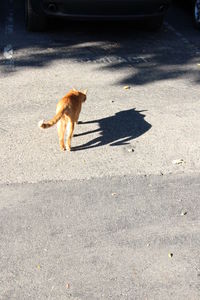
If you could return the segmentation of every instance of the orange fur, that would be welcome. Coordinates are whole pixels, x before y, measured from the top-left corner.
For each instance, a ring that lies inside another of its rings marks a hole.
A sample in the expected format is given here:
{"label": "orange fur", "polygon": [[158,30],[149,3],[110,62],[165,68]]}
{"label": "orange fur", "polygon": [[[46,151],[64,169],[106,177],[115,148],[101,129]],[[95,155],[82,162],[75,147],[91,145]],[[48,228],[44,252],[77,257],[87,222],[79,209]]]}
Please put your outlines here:
{"label": "orange fur", "polygon": [[67,127],[67,150],[70,151],[71,149],[71,142],[73,134],[75,123],[77,123],[82,106],[82,103],[86,101],[86,98],[87,90],[86,90],[82,92],[74,89],[69,91],[58,103],[56,109],[56,114],[51,120],[47,121],[41,121],[38,123],[39,127],[45,129],[50,127],[56,124],[57,122],[57,130],[58,132],[59,142],[61,150],[66,150],[64,139],[66,129]]}

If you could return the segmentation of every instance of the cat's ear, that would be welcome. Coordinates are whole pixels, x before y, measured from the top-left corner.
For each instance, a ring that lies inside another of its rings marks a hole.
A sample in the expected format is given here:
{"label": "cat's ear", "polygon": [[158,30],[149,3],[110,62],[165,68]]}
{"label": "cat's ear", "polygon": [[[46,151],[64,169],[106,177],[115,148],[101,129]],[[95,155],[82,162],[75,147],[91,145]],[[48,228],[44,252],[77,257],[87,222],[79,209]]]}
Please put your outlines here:
{"label": "cat's ear", "polygon": [[73,91],[77,91],[78,90],[73,87],[72,89]]}
{"label": "cat's ear", "polygon": [[87,93],[88,89],[85,89],[85,90],[81,92],[85,95],[87,95]]}

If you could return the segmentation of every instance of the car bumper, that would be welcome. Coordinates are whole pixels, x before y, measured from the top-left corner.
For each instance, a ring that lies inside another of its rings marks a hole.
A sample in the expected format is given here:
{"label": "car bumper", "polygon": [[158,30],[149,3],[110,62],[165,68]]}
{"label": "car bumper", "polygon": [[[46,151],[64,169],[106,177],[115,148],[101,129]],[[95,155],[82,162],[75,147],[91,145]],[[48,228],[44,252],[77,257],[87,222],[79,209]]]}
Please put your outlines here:
{"label": "car bumper", "polygon": [[94,15],[83,14],[85,15],[79,14],[71,14],[53,13],[46,13],[46,16],[51,17],[67,18],[67,19],[71,20],[90,21],[118,21],[122,20],[129,21],[145,20],[145,19],[163,16],[163,13],[156,14],[134,15],[110,15],[99,15],[101,14],[96,15],[92,14]]}
{"label": "car bumper", "polygon": [[144,19],[150,17],[155,17],[164,15],[168,8],[171,0],[104,0],[50,0],[45,0],[41,1],[37,0],[32,0],[32,6],[36,13],[41,14],[51,17],[59,17],[71,19],[86,20],[135,20]]}

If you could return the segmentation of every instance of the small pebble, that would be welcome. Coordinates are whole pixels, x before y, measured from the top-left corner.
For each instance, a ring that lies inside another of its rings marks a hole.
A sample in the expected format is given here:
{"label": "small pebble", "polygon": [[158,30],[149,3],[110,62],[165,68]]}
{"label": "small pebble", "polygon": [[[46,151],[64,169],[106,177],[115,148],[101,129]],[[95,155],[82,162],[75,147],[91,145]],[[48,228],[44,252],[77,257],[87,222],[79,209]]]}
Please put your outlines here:
{"label": "small pebble", "polygon": [[183,216],[187,215],[187,211],[183,211],[182,213],[181,211],[181,216]]}
{"label": "small pebble", "polygon": [[69,289],[70,288],[70,284],[68,282],[66,285],[66,289]]}
{"label": "small pebble", "polygon": [[171,258],[173,257],[173,253],[168,253],[168,257]]}

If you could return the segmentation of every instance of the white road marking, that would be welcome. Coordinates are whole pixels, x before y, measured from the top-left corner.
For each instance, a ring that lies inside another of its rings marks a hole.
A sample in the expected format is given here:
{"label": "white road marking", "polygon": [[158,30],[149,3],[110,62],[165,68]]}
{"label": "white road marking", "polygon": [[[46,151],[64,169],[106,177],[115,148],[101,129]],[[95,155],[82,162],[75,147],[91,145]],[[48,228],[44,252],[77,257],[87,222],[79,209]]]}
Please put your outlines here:
{"label": "white road marking", "polygon": [[200,49],[189,41],[183,34],[178,31],[171,25],[167,22],[164,22],[164,25],[170,30],[178,37],[180,38],[182,42],[192,50],[198,55],[200,55]]}
{"label": "white road marking", "polygon": [[13,33],[14,29],[14,15],[13,0],[9,0],[9,11],[8,15],[6,19],[5,30],[5,34],[7,35],[11,35]]}
{"label": "white road marking", "polygon": [[126,56],[128,57],[120,56],[109,56],[111,57],[104,56],[106,57],[95,58],[87,57],[75,59],[73,60],[76,62],[101,64],[113,64],[111,65],[117,64],[121,64],[123,63],[132,65],[133,64],[138,64],[147,63],[151,61],[151,57],[149,56]]}
{"label": "white road marking", "polygon": [[[14,13],[13,0],[9,0],[9,10],[8,15],[6,19],[5,28],[5,35],[9,37],[9,36],[13,34],[14,30]],[[14,62],[13,58],[14,52],[13,48],[11,44],[9,44],[5,46],[3,51],[3,55],[6,60],[6,65],[9,70],[12,70],[14,67]]]}

